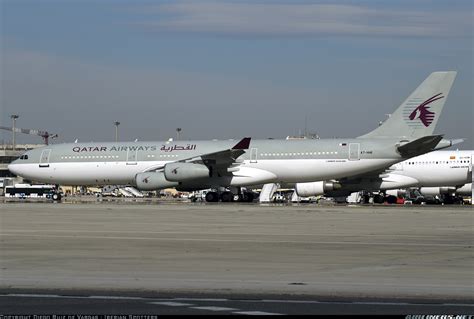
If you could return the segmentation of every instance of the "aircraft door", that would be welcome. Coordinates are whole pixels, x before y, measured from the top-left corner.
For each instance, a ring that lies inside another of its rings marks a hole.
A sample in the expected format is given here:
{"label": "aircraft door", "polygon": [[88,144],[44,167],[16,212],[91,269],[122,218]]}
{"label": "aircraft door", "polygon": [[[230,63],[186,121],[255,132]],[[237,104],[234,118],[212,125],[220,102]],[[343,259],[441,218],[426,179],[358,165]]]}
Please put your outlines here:
{"label": "aircraft door", "polygon": [[46,149],[42,151],[40,158],[39,167],[49,167],[49,165],[51,149]]}
{"label": "aircraft door", "polygon": [[127,152],[127,160],[126,164],[129,165],[137,165],[137,156],[138,150],[132,150],[128,149]]}
{"label": "aircraft door", "polygon": [[250,163],[257,163],[257,153],[258,149],[256,148],[251,148],[250,159]]}
{"label": "aircraft door", "polygon": [[360,158],[360,143],[350,143],[349,146],[349,160],[359,160]]}

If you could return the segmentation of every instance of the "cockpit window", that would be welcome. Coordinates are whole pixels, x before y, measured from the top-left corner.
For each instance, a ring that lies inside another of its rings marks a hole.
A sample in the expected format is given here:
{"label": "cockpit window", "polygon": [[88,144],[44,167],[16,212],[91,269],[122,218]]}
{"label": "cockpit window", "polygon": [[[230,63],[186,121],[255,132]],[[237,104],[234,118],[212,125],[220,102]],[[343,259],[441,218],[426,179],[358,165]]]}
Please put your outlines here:
{"label": "cockpit window", "polygon": [[22,160],[27,160],[28,159],[28,155],[22,155],[22,157],[21,155],[19,159]]}

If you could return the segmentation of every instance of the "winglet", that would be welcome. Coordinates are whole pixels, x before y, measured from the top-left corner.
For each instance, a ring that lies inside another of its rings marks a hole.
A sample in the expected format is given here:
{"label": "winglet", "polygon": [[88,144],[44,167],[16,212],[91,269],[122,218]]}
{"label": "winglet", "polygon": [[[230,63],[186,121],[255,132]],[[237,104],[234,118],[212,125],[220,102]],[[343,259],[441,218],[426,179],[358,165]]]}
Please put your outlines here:
{"label": "winglet", "polygon": [[249,137],[245,137],[236,144],[232,149],[235,150],[239,150],[248,149],[250,144],[251,138]]}

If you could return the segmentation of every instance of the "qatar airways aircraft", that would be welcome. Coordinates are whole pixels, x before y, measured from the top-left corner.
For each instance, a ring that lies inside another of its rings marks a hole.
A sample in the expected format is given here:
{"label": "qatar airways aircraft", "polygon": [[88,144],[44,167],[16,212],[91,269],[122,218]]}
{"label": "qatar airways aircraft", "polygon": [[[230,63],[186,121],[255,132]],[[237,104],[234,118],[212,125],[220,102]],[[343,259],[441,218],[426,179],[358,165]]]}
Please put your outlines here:
{"label": "qatar airways aircraft", "polygon": [[252,140],[246,137],[238,142],[232,141],[167,141],[163,142],[81,143],[50,145],[29,151],[8,166],[11,172],[33,181],[66,185],[133,185],[141,190],[153,190],[175,187],[179,190],[192,190],[225,187],[229,187],[232,192],[208,192],[206,201],[232,201],[240,191],[240,187],[274,182],[283,183],[310,182],[344,178],[386,168],[401,161],[433,150],[451,146],[451,141],[443,139],[443,135],[432,135],[456,75],[454,71],[431,73],[385,122],[367,134],[356,138],[305,140]]}

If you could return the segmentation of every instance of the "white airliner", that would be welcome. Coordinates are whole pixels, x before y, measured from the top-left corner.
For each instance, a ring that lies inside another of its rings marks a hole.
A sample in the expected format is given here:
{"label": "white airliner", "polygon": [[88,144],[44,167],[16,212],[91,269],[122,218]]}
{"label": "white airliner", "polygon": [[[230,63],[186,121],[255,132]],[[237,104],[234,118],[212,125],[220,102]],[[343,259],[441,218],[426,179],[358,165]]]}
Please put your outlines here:
{"label": "white airliner", "polygon": [[407,184],[403,187],[420,187],[420,192],[424,195],[439,195],[456,193],[459,195],[472,195],[472,170],[474,151],[470,150],[453,150],[455,151],[442,150],[428,153],[408,160],[394,165],[389,168],[388,175],[395,176],[403,176],[400,180],[404,178],[414,179],[411,181],[406,180]]}
{"label": "white airliner", "polygon": [[430,151],[451,146],[451,141],[443,139],[443,135],[432,135],[456,75],[454,71],[431,73],[384,123],[371,132],[358,138],[305,140],[252,140],[246,137],[237,143],[232,141],[195,141],[141,142],[69,144],[51,145],[29,151],[8,166],[11,172],[34,181],[67,185],[88,185],[131,184],[142,190],[153,190],[172,187],[182,190],[192,190],[223,187],[231,187],[231,192],[209,192],[205,198],[209,201],[231,201],[241,187],[272,182],[287,183],[320,181],[344,178],[386,168],[393,164]]}
{"label": "white airliner", "polygon": [[424,187],[449,186],[457,186],[465,184],[471,181],[472,169],[471,163],[474,152],[471,150],[444,150],[432,152],[418,156],[391,166],[388,170],[389,175],[405,176],[409,178],[413,179],[414,186]]}
{"label": "white airliner", "polygon": [[298,195],[303,197],[319,195],[326,195],[336,197],[346,196],[354,192],[363,190],[374,191],[387,191],[388,195],[393,193],[388,190],[395,190],[413,187],[418,187],[423,195],[439,195],[456,193],[460,195],[471,195],[472,179],[472,167],[474,150],[444,150],[427,153],[393,165],[383,171],[370,173],[351,177],[335,181],[327,181],[324,183],[337,183],[338,190],[319,191],[312,183],[296,183],[295,188]]}

